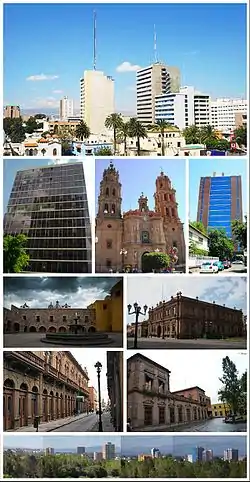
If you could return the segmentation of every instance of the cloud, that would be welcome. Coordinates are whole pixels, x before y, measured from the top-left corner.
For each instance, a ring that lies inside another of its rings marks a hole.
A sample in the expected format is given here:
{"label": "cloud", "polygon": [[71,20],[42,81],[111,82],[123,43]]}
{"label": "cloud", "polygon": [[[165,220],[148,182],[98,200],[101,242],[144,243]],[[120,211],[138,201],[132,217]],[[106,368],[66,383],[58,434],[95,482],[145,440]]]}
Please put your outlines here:
{"label": "cloud", "polygon": [[41,81],[50,80],[54,80],[60,77],[57,75],[51,75],[39,74],[37,75],[32,75],[26,78],[27,81]]}
{"label": "cloud", "polygon": [[44,98],[38,97],[31,101],[32,107],[33,108],[40,108],[51,107],[55,108],[59,107],[59,100],[54,97],[50,96]]}
{"label": "cloud", "polygon": [[61,94],[64,92],[61,90],[53,90],[52,93],[57,94]]}
{"label": "cloud", "polygon": [[127,89],[128,91],[132,92],[136,92],[136,86],[134,85],[130,85],[132,86],[128,86]]}
{"label": "cloud", "polygon": [[134,72],[138,71],[141,67],[138,65],[131,64],[130,62],[126,61],[125,61],[118,66],[117,65],[116,71],[121,73],[128,72]]}
{"label": "cloud", "polygon": [[193,51],[185,52],[184,55],[187,56],[194,56],[199,54],[201,52],[198,50],[191,50]]}

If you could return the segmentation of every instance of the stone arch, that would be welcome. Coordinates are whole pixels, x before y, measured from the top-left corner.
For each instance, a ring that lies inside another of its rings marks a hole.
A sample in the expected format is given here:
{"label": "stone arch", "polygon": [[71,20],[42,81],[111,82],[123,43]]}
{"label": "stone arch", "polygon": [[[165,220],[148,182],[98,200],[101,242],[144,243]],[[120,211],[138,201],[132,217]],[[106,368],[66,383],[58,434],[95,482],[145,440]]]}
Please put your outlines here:
{"label": "stone arch", "polygon": [[45,333],[46,331],[46,327],[44,326],[40,326],[38,331],[41,333]]}
{"label": "stone arch", "polygon": [[63,398],[63,394],[61,392],[60,397],[60,416],[63,418],[65,414],[64,415],[64,411],[63,402],[64,402]]}
{"label": "stone arch", "polygon": [[19,332],[20,330],[20,324],[16,322],[15,324],[14,322],[14,332]]}
{"label": "stone arch", "polygon": [[25,382],[20,385],[19,394],[19,421],[20,427],[27,426],[28,424],[28,386]]}
{"label": "stone arch", "polygon": [[55,415],[56,419],[60,418],[60,413],[59,398],[59,394],[60,393],[56,392],[55,397]]}
{"label": "stone arch", "polygon": [[42,397],[43,415],[42,421],[47,422],[48,420],[48,394],[47,389],[44,389],[43,392]]}
{"label": "stone arch", "polygon": [[114,214],[116,213],[116,208],[115,204],[112,204],[111,209],[111,213]]}
{"label": "stone arch", "polygon": [[32,326],[29,328],[29,332],[37,332],[37,331],[35,326]]}
{"label": "stone arch", "polygon": [[62,326],[58,328],[60,329],[57,331],[62,332],[66,332],[66,328]]}
{"label": "stone arch", "polygon": [[161,337],[162,331],[162,329],[160,325],[158,325],[157,328],[157,337]]}
{"label": "stone arch", "polygon": [[53,150],[53,156],[57,156],[57,150],[55,147]]}
{"label": "stone arch", "polygon": [[109,196],[109,187],[107,187],[105,191],[105,195]]}
{"label": "stone arch", "polygon": [[37,386],[33,386],[31,392],[31,413],[33,420],[38,414],[38,406],[39,390]]}
{"label": "stone arch", "polygon": [[29,149],[28,154],[29,156],[33,156],[34,154],[34,153],[33,149]]}
{"label": "stone arch", "polygon": [[88,329],[88,332],[96,332],[96,328],[94,326],[90,326]]}
{"label": "stone arch", "polygon": [[26,324],[24,327],[24,332],[28,332],[28,326]]}
{"label": "stone arch", "polygon": [[56,328],[54,326],[50,326],[48,330],[49,333],[55,333],[56,332]]}
{"label": "stone arch", "polygon": [[4,380],[3,399],[4,430],[14,429],[14,412],[15,390],[15,384],[13,380],[8,378]]}
{"label": "stone arch", "polygon": [[142,272],[148,272],[146,267],[145,264],[145,258],[144,258],[146,254],[149,254],[149,251],[146,251],[142,253],[141,258],[141,262]]}
{"label": "stone arch", "polygon": [[49,400],[49,404],[50,406],[49,405],[50,420],[53,420],[54,418],[54,392],[52,391],[50,391],[49,398],[50,396]]}
{"label": "stone arch", "polygon": [[179,406],[178,407],[178,423],[182,423],[184,421],[183,412],[183,406],[181,405]]}
{"label": "stone arch", "polygon": [[112,190],[112,195],[115,196],[116,196],[116,190],[114,187]]}

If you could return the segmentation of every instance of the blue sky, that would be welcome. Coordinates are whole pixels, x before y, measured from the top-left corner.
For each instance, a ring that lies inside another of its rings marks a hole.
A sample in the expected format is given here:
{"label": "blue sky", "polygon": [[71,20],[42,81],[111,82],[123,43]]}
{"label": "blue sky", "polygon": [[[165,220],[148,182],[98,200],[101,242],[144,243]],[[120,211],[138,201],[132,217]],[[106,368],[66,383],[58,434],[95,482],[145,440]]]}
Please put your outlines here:
{"label": "blue sky", "polygon": [[[123,4],[32,4],[27,4],[5,4],[4,9],[4,103],[18,104],[25,108],[55,108],[58,104],[58,99],[64,95],[72,96],[78,104],[80,94],[79,81],[85,69],[92,69],[93,43],[93,9],[97,12],[97,68],[114,77],[116,94],[116,109],[122,111],[135,111],[135,95],[136,65],[145,67],[154,61],[153,43],[153,25],[156,24],[158,59],[170,65],[177,65],[182,73],[182,85],[193,85],[199,90],[210,93],[214,97],[246,96],[246,4]],[[124,62],[128,62],[130,68],[122,72],[116,71]],[[25,80],[42,74],[51,80]]]}
{"label": "blue sky", "polygon": [[[185,183],[185,160],[177,158],[170,160],[160,159],[132,158],[130,159],[114,159],[114,165],[119,172],[119,178],[122,185],[122,212],[138,208],[138,200],[142,191],[148,198],[148,205],[151,210],[154,210],[154,200],[153,195],[155,191],[155,181],[162,169],[172,182],[172,186],[176,191],[176,199],[178,204],[178,214],[183,223],[185,220],[185,198],[186,194]],[[96,164],[95,188],[96,194],[96,209],[99,192],[100,182],[103,176],[103,172],[109,165],[109,160],[97,159]]]}
{"label": "blue sky", "polygon": [[56,449],[74,449],[79,446],[92,447],[101,446],[106,443],[109,442],[115,443],[116,447],[120,447],[121,443],[121,437],[117,436],[117,437],[111,435],[101,436],[57,436],[49,436],[49,437],[38,435],[33,435],[25,436],[18,434],[12,435],[8,435],[4,434],[4,448],[26,448],[39,449],[49,447],[53,447]]}
{"label": "blue sky", "polygon": [[242,179],[242,187],[243,209],[243,215],[247,213],[247,161],[243,159],[234,160],[233,158],[228,158],[213,160],[211,158],[207,159],[201,158],[203,159],[189,159],[189,194],[190,192],[189,201],[189,219],[193,221],[197,219],[197,212],[200,177],[212,176],[215,171],[219,177],[223,172],[225,176],[237,175],[241,175]]}

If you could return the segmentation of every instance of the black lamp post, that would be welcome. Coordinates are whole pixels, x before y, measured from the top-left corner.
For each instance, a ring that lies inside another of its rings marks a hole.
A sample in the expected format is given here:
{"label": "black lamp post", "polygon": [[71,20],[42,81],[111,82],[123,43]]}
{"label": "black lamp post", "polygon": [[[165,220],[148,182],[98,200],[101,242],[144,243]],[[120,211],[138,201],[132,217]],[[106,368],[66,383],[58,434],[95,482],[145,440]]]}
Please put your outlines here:
{"label": "black lamp post", "polygon": [[134,311],[132,312],[131,313],[132,305],[129,304],[127,307],[128,309],[128,314],[131,315],[135,314],[135,328],[134,345],[134,349],[137,349],[138,328],[138,326],[139,314],[145,316],[148,308],[147,305],[144,305],[143,310],[144,308],[144,312],[141,311],[141,307],[139,306],[137,302],[135,302],[133,306],[134,306]]}
{"label": "black lamp post", "polygon": [[101,396],[100,379],[100,375],[102,367],[102,365],[100,362],[96,362],[95,367],[97,369],[98,387],[98,396],[99,408],[98,412],[99,420],[99,427],[98,431],[101,432],[103,432],[102,421],[102,413],[101,400]]}

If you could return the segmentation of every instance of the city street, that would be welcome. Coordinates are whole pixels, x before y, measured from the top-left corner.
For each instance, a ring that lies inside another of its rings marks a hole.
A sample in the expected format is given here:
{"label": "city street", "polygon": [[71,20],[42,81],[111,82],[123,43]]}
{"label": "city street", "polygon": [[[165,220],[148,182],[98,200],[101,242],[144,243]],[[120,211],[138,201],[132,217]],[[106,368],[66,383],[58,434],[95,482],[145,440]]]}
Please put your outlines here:
{"label": "city street", "polygon": [[224,423],[222,418],[212,418],[214,419],[209,419],[179,426],[165,428],[161,430],[156,431],[183,432],[246,432],[247,428],[247,423],[233,424],[228,424]]}
{"label": "city street", "polygon": [[[30,332],[32,333],[16,333],[4,334],[4,348],[17,348],[21,347],[26,348],[41,347],[45,348],[48,347],[49,349],[54,348],[59,348],[60,346],[65,347],[69,347],[69,345],[60,345],[51,343],[47,344],[41,341],[42,336],[44,339],[44,334],[35,332],[36,333]],[[123,346],[123,333],[115,333],[105,333],[113,340],[109,345],[105,345],[105,348],[111,347],[119,348]],[[99,348],[98,344],[95,346],[86,346],[86,348]]]}
{"label": "city street", "polygon": [[193,272],[192,274],[199,274],[203,275],[204,274],[222,276],[237,274],[246,274],[247,272],[247,266],[237,265],[236,266],[226,269],[222,270],[224,271],[220,271],[217,273],[201,273],[198,271]]}
{"label": "city street", "polygon": [[[247,349],[247,343],[246,339],[238,340],[213,340],[203,339],[179,340],[171,338],[164,339],[155,337],[153,338],[138,338],[137,349]],[[127,345],[128,349],[133,349],[134,339],[132,338],[127,338]]]}

